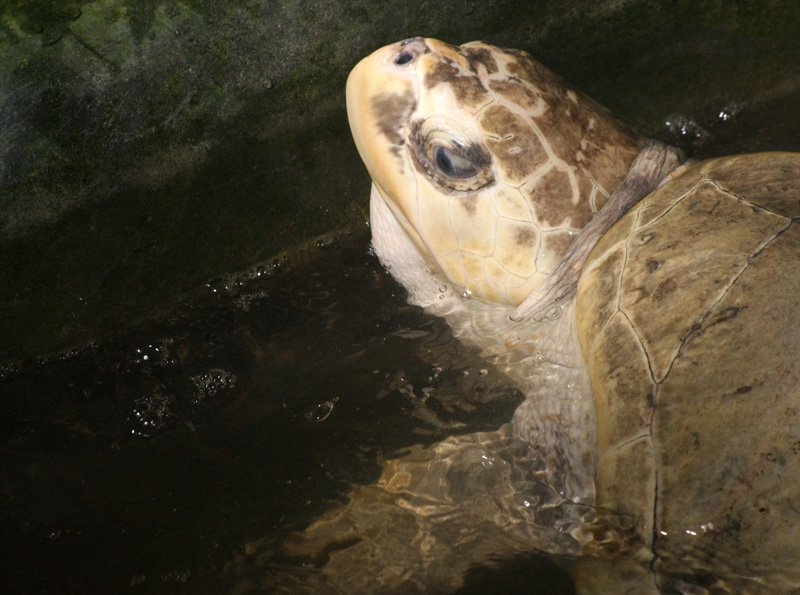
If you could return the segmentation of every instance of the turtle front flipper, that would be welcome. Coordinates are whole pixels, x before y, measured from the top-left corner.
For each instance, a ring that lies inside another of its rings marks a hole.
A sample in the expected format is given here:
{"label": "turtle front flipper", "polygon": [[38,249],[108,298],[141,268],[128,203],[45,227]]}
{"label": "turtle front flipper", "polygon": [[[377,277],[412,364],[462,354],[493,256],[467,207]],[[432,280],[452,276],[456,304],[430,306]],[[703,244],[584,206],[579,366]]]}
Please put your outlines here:
{"label": "turtle front flipper", "polygon": [[550,314],[553,308],[559,309],[575,295],[577,285],[584,263],[595,244],[616,221],[635,204],[654,190],[685,161],[685,154],[679,149],[654,140],[649,140],[632,163],[627,175],[605,204],[573,241],[560,264],[544,283],[520,304],[512,316],[514,320],[529,319],[540,320],[557,317],[558,313]]}

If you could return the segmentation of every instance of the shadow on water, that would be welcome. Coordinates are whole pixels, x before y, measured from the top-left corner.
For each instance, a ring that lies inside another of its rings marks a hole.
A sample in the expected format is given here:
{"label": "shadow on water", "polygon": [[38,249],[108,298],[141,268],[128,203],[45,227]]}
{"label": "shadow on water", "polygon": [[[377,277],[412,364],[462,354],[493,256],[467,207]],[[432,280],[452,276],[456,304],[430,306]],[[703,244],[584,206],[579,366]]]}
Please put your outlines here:
{"label": "shadow on water", "polygon": [[[443,322],[405,304],[405,296],[368,251],[367,232],[319,244],[294,260],[280,261],[239,276],[212,281],[203,295],[184,303],[165,318],[55,357],[6,365],[0,370],[3,406],[0,412],[0,496],[2,500],[2,571],[8,592],[43,593],[132,592],[227,592],[236,582],[221,571],[249,543],[267,538],[277,540],[346,501],[351,487],[376,482],[383,461],[400,455],[414,444],[429,445],[451,435],[496,429],[510,418],[522,395],[453,338]],[[800,97],[796,94],[747,108],[729,118],[686,119],[663,134],[700,157],[769,149],[800,150]],[[570,580],[551,560],[531,554],[498,565],[473,568],[459,594],[529,592],[531,583],[540,585],[539,593],[572,593]]]}
{"label": "shadow on water", "polygon": [[383,460],[416,443],[429,444],[451,434],[493,429],[508,419],[522,396],[452,338],[444,323],[406,305],[404,295],[369,252],[366,232],[312,248],[304,262],[280,262],[239,277],[212,281],[205,296],[179,307],[169,318],[50,359],[4,368],[2,426],[3,546],[4,574],[20,592],[113,592],[140,585],[147,592],[213,592],[224,587],[215,571],[245,542],[302,526],[328,507],[345,501],[350,485],[375,482]]}

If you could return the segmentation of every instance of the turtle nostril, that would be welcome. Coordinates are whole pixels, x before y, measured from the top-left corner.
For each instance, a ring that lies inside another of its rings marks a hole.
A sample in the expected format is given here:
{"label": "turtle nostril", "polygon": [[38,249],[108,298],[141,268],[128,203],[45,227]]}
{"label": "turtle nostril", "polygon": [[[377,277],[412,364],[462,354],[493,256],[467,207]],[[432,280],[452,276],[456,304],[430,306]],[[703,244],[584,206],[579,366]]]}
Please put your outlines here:
{"label": "turtle nostril", "polygon": [[393,63],[398,66],[402,66],[408,64],[412,61],[419,55],[428,51],[425,41],[421,38],[418,37],[405,40],[399,44],[400,48],[393,58]]}

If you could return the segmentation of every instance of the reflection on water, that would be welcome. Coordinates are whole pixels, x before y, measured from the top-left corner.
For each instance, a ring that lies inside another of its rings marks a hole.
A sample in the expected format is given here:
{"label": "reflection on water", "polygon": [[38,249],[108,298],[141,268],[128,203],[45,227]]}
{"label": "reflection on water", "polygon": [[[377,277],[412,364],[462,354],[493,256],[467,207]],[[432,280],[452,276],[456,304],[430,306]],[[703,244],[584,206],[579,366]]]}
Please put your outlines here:
{"label": "reflection on water", "polygon": [[[406,305],[403,294],[367,250],[367,232],[314,248],[302,260],[278,262],[237,277],[213,280],[203,295],[180,306],[170,316],[59,356],[0,367],[0,496],[2,500],[2,572],[11,591],[38,593],[133,592],[162,593],[273,592],[380,592],[379,586],[391,585],[394,592],[512,593],[517,592],[572,593],[567,561],[532,554],[532,547],[577,554],[583,538],[575,527],[592,520],[593,510],[563,501],[539,480],[543,463],[507,437],[503,428],[522,398],[511,383],[453,339],[444,323]],[[683,139],[701,156],[767,149],[800,149],[797,96],[731,115],[718,130],[704,124],[702,138]],[[611,548],[625,547],[626,519],[620,519],[616,533],[594,537]],[[378,560],[379,576],[356,565],[365,559]]]}
{"label": "reflection on water", "polygon": [[535,473],[543,467],[538,461],[525,461],[525,447],[511,442],[505,430],[450,437],[427,448],[415,446],[399,458],[386,461],[381,478],[373,485],[355,486],[346,505],[329,511],[304,530],[278,542],[272,536],[251,543],[226,569],[229,574],[241,578],[234,592],[335,593],[450,593],[476,587],[472,581],[462,584],[463,577],[474,569],[515,556],[529,565],[525,575],[543,588],[538,592],[567,593],[572,591],[564,574],[543,558],[532,557],[532,544],[579,554],[580,545],[569,532],[589,510],[554,497]]}
{"label": "reflection on water", "polygon": [[21,592],[83,592],[87,586],[112,593],[132,586],[147,592],[216,592],[237,585],[241,578],[220,572],[248,544],[266,538],[277,540],[345,501],[352,485],[370,485],[379,478],[383,461],[452,435],[495,429],[508,420],[522,397],[511,384],[453,339],[444,323],[406,305],[404,295],[367,250],[368,236],[364,234],[311,250],[304,262],[282,262],[237,278],[214,280],[204,295],[181,306],[166,319],[56,357],[3,366],[0,458],[2,462],[4,573]]}

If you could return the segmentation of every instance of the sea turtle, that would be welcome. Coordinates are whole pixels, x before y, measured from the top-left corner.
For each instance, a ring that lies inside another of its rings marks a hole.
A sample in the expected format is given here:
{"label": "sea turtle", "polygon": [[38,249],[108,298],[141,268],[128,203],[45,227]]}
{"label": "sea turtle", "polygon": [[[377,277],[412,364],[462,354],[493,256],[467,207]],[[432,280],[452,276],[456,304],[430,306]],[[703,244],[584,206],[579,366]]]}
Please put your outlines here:
{"label": "sea turtle", "polygon": [[[585,552],[591,555],[576,577],[582,592],[795,593],[800,585],[800,187],[800,154],[770,152],[687,163],[678,149],[640,138],[594,101],[576,91],[526,53],[474,42],[459,46],[416,37],[378,50],[355,66],[347,82],[347,110],[355,142],[373,182],[370,209],[373,245],[386,269],[407,289],[409,301],[445,318],[460,339],[479,348],[521,386],[527,398],[513,416],[513,433],[539,453],[548,483],[569,501],[594,507],[602,514],[584,530]],[[617,518],[631,518],[634,547],[621,562],[613,551],[620,541],[606,539]]]}

